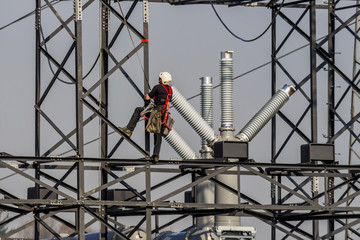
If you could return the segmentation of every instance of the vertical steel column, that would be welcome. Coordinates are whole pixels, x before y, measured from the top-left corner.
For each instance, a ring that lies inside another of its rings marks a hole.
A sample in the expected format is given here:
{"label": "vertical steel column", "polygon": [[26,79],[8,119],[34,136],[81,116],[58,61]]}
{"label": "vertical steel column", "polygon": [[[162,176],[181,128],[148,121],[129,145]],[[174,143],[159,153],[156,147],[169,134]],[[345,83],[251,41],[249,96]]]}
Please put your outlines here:
{"label": "vertical steel column", "polygon": [[146,171],[145,175],[146,175],[145,183],[146,189],[146,200],[147,204],[146,211],[146,239],[152,239],[151,233],[152,231],[151,227],[151,223],[152,207],[150,203],[151,203],[151,171],[149,161],[146,165]]}
{"label": "vertical steel column", "polygon": [[[334,69],[329,67],[328,72],[328,134],[327,132],[328,138],[334,137],[335,127],[335,123],[334,125],[335,117],[335,96],[334,98],[335,92],[335,78]],[[335,5],[334,0],[328,0],[328,34],[331,34],[335,29],[335,16],[334,18],[335,10]],[[330,58],[329,60],[335,65],[335,36],[328,39],[328,51]],[[328,232],[333,232],[335,229],[335,221],[331,218],[328,222]],[[332,191],[329,195],[328,204],[331,205],[334,203],[334,192]],[[328,181],[328,188],[331,188],[333,186],[334,178],[329,176]],[[330,240],[334,240],[334,237],[331,237]]]}
{"label": "vertical steel column", "polygon": [[[41,66],[40,68],[41,60],[40,44],[41,40],[41,0],[36,0],[35,19],[35,32],[36,40],[35,71],[35,105],[39,105],[38,104],[40,100],[41,90]],[[40,156],[40,113],[35,107],[35,156],[38,157]],[[39,240],[40,238],[40,225],[37,219],[39,219],[40,215],[39,213],[35,213],[34,226],[34,239]],[[40,180],[39,168],[39,164],[34,163],[35,171],[35,178]],[[36,199],[40,197],[40,188],[39,184],[35,184]]]}
{"label": "vertical steel column", "polygon": [[[144,94],[147,94],[149,91],[149,46],[148,41],[149,35],[148,31],[149,27],[149,4],[148,0],[143,0],[143,35],[145,39],[143,40],[144,46],[143,45],[144,51]],[[145,132],[145,150],[149,152],[150,152],[150,135],[146,130]],[[147,123],[147,119],[145,122],[145,127]]]}
{"label": "vertical steel column", "polygon": [[[109,24],[110,12],[108,8],[102,2],[101,7],[101,40],[100,63],[100,78],[103,78],[108,72],[108,63],[109,57],[106,50],[108,48],[109,34]],[[100,126],[100,158],[108,158],[108,128],[106,123],[101,119]],[[108,117],[108,78],[100,86],[100,97],[101,101],[99,109],[103,116]],[[108,182],[108,176],[107,171],[104,170],[106,163],[102,162],[101,165],[101,180],[102,186]],[[100,233],[100,240],[107,240],[107,234],[108,228],[103,224],[101,224]],[[101,205],[100,210],[100,216],[107,222],[107,205]],[[101,200],[108,200],[107,194],[108,190],[107,188],[101,191]],[[109,5],[111,4],[110,0],[105,0]]]}
{"label": "vertical steel column", "polygon": [[310,63],[311,85],[311,99],[312,101],[311,106],[312,104],[311,111],[311,127],[312,143],[316,143],[318,142],[317,135],[318,131],[317,124],[317,83],[316,60],[316,9],[315,0],[310,0]]}
{"label": "vertical steel column", "polygon": [[[272,46],[271,73],[271,96],[273,96],[276,92],[276,58],[277,58],[276,54],[277,50],[276,43],[276,19],[274,18],[276,14],[277,9],[273,8],[272,9],[272,16],[271,16],[274,22],[273,23],[271,27],[272,32],[271,36],[272,40]],[[271,139],[272,137],[271,144],[271,162],[275,164],[276,148],[276,117],[273,117],[271,123]],[[277,194],[275,193],[276,189],[274,184],[271,184],[271,202],[274,206],[276,202],[275,196]],[[276,229],[274,225],[272,225],[271,228],[271,240],[276,240]],[[272,224],[276,224],[275,220]]]}
{"label": "vertical steel column", "polygon": [[[82,158],[84,155],[84,144],[83,121],[83,106],[82,101],[83,81],[82,76],[83,72],[82,57],[82,0],[74,0],[75,12],[75,20],[76,52],[75,60],[76,82],[76,113],[77,151],[77,157]],[[83,206],[79,205],[77,208],[76,224],[78,235],[78,240],[85,240],[85,220],[84,218],[85,214]],[[80,202],[84,200],[84,161],[79,161],[77,169],[77,178],[78,190],[77,188],[78,201]]]}
{"label": "vertical steel column", "polygon": [[[359,84],[359,80],[356,80],[357,73],[359,69],[359,41],[355,36],[354,41],[354,45],[353,66],[353,70],[352,74],[353,80],[358,86]],[[353,157],[359,159],[358,156],[359,155],[353,147],[354,141],[356,141],[354,136],[350,133],[349,144],[349,157],[348,164],[351,165],[353,164]],[[356,100],[356,93],[352,88],[351,97],[351,118],[352,120],[355,116],[355,109],[357,104],[358,104]],[[355,31],[356,36],[359,36],[359,20],[360,20],[359,16],[357,16],[355,22]],[[350,234],[351,236],[351,230],[350,232],[347,228],[345,231],[345,240],[347,240],[351,239]],[[360,11],[360,10],[359,6],[360,2],[359,0],[357,0],[356,3],[356,12]],[[354,131],[354,122],[350,127],[350,131]],[[351,189],[350,187],[347,193],[347,196],[351,195]],[[347,201],[347,206],[351,205],[352,200],[348,200],[350,201]],[[349,219],[346,219],[346,224],[350,223]]]}
{"label": "vertical steel column", "polygon": [[[317,87],[316,56],[316,16],[316,0],[310,0],[310,14],[309,18],[310,28],[310,71],[311,81],[310,79],[311,85],[311,137],[312,143],[318,143],[317,134],[317,130],[318,132],[317,125]],[[319,236],[319,221],[314,219],[313,224],[313,239],[317,239]],[[318,195],[318,188],[314,186],[313,191],[313,196]],[[316,186],[318,180],[315,176],[312,183]],[[314,200],[317,201],[319,200]]]}

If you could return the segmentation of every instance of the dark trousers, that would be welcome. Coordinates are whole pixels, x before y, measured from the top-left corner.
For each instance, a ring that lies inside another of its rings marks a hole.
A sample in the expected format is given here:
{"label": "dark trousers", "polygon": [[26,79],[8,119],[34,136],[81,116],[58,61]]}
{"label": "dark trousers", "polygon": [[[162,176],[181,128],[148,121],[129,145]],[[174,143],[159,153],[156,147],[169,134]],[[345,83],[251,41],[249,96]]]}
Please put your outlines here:
{"label": "dark trousers", "polygon": [[[134,131],[135,128],[141,116],[140,117],[140,113],[144,110],[144,107],[136,107],[134,111],[132,116],[130,119],[128,125],[127,123],[127,128],[132,131]],[[162,139],[162,138],[161,134],[154,134],[154,146],[153,155],[159,155],[161,147]]]}

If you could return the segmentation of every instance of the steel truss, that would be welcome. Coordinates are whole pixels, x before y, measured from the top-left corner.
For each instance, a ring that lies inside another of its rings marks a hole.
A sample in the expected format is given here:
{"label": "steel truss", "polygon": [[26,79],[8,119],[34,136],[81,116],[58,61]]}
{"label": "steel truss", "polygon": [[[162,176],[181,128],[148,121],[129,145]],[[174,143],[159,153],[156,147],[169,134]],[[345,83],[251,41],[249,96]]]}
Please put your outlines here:
{"label": "steel truss", "polygon": [[[359,141],[356,126],[360,113],[353,111],[350,118],[343,116],[340,110],[349,94],[360,94],[358,85],[359,69],[349,75],[336,63],[335,38],[344,32],[350,33],[358,42],[358,28],[351,30],[351,25],[360,14],[355,3],[329,0],[326,6],[313,1],[289,1],[274,3],[271,7],[275,21],[272,27],[272,94],[276,92],[280,72],[292,81],[307,103],[296,122],[291,119],[288,112],[282,111],[272,120],[272,164],[262,164],[253,162],[243,163],[231,163],[224,161],[159,161],[163,168],[156,167],[146,160],[149,156],[149,136],[145,135],[145,148],[122,134],[109,116],[108,82],[110,77],[119,70],[140,96],[148,91],[148,23],[143,19],[142,32],[136,29],[128,20],[139,1],[133,1],[125,17],[110,0],[88,1],[74,0],[74,13],[63,19],[49,0],[36,0],[36,77],[35,120],[35,157],[1,156],[0,166],[33,184],[36,189],[36,199],[24,199],[22,195],[13,194],[10,187],[1,184],[0,194],[5,198],[0,199],[0,208],[15,214],[11,218],[1,222],[0,227],[33,213],[33,220],[2,237],[6,239],[29,226],[34,226],[35,239],[40,239],[40,226],[44,227],[56,237],[61,238],[44,220],[50,217],[74,230],[73,235],[78,235],[79,239],[84,239],[85,229],[96,221],[101,223],[102,239],[106,239],[106,230],[112,230],[122,238],[130,238],[119,231],[117,227],[126,224],[127,217],[140,216],[136,228],[145,223],[147,238],[151,239],[152,234],[161,231],[185,218],[209,215],[226,214],[254,217],[271,226],[273,240],[277,237],[299,239],[334,239],[335,235],[346,231],[348,240],[353,236],[360,236],[357,227],[360,223],[358,202],[359,188],[359,167],[352,165],[281,164],[277,162],[295,133],[306,143],[318,143],[318,99],[317,91],[322,86],[318,84],[317,77],[321,69],[328,67],[328,129],[326,143],[334,143],[343,134],[350,132],[352,149]],[[83,58],[83,31],[82,13],[94,2],[100,2],[102,21],[100,59],[100,78],[89,86],[84,87]],[[73,112],[77,122],[71,131],[64,130],[44,105],[61,73],[70,81],[75,97]],[[210,180],[238,196],[239,202],[235,204],[214,205],[185,202],[174,197],[194,188],[204,180]],[[295,33],[309,44],[309,71],[301,78],[295,77],[281,60],[279,53]],[[101,158],[87,158],[84,149],[84,128],[96,119],[101,120]],[[144,85],[142,91],[127,72],[123,65],[141,49],[143,53]],[[119,56],[112,48],[125,27],[141,41],[134,48],[123,56]],[[73,41],[67,46],[63,59],[57,59],[45,47],[64,31]],[[244,183],[239,179],[255,177],[257,184],[263,182],[271,187],[270,201],[243,189]],[[61,25],[42,39],[42,15],[41,8],[43,4],[48,5]],[[143,155],[145,160],[128,160],[111,158],[124,139]],[[137,201],[108,201],[107,188],[119,185],[135,194]],[[61,140],[45,151],[41,147],[41,128],[45,121],[56,133]],[[317,11],[328,11],[328,34],[322,39],[317,39],[316,22]],[[85,191],[85,172],[101,171],[101,185]],[[240,184],[238,189],[234,189],[215,179],[218,174],[237,174]],[[65,142],[73,150],[69,157],[49,157]],[[214,3],[234,6],[255,3],[259,6],[266,6],[264,2],[250,1],[214,1]],[[277,137],[279,126],[284,124],[292,128],[289,134],[282,143]],[[44,187],[60,196],[58,200],[40,198],[40,187]],[[44,59],[49,60],[56,70],[49,79],[41,65]],[[281,22],[289,25],[291,29],[279,42],[277,25]],[[118,143],[110,148],[108,141],[108,129],[114,130],[119,137]],[[138,190],[126,181],[135,176],[142,179],[144,189]],[[303,11],[298,19],[288,16],[286,10],[290,8],[296,8]],[[336,95],[335,83],[337,79],[347,84],[346,90]],[[108,28],[110,16],[120,21],[113,34]],[[154,174],[173,174],[153,185]],[[206,3],[199,1],[168,1],[175,5]],[[345,17],[337,13],[350,8],[356,9],[353,15]],[[70,223],[60,215],[65,212],[73,214],[74,222]],[[320,234],[320,224],[324,221],[328,222],[328,232]],[[173,182],[184,177],[188,183],[179,187]],[[162,215],[174,217],[169,221],[161,221]],[[303,21],[307,22],[308,28],[303,29]],[[75,174],[76,180],[66,181]],[[55,171],[61,172],[61,177],[56,177]],[[141,4],[146,9],[147,0]],[[309,230],[308,221],[314,226]],[[100,98],[95,96],[94,92],[100,93]],[[335,121],[341,122],[341,126],[335,125]],[[315,182],[323,183],[315,188]],[[130,166],[137,166],[129,172]],[[94,196],[100,192],[101,198]]]}
{"label": "steel truss", "polygon": [[[358,109],[353,109],[351,116],[346,116],[341,112],[348,107],[351,94],[359,95],[358,78],[359,73],[357,69],[352,73],[347,73],[346,68],[336,62],[336,36],[350,35],[357,42],[359,38],[357,30],[353,31],[351,25],[357,22],[360,13],[356,3],[347,3],[330,0],[325,3],[317,1],[293,1],[272,5],[273,17],[277,16],[276,22],[272,27],[272,93],[275,93],[276,86],[279,82],[280,75],[291,81],[301,93],[302,97],[306,103],[303,110],[297,109],[300,114],[296,121],[289,119],[293,116],[281,112],[272,121],[272,162],[275,163],[282,155],[284,150],[294,136],[299,137],[306,143],[320,143],[335,144],[338,139],[345,134],[351,137],[350,148],[356,153],[359,141],[359,135],[355,129],[360,115]],[[303,76],[297,76],[286,65],[286,61],[280,59],[280,53],[284,46],[291,44],[299,44],[294,42],[295,37],[302,39],[308,46],[309,57],[307,64],[309,71],[302,72]],[[317,94],[322,89],[327,89],[327,122],[322,121],[327,127],[327,131],[324,135],[325,141],[318,138],[320,119],[318,114],[319,110],[319,103],[322,97]],[[317,23],[317,17],[319,13],[327,16],[327,32],[325,36],[319,37]],[[291,131],[284,140],[279,141],[278,134],[279,126],[284,124],[290,127]],[[319,237],[319,221],[315,220],[313,224],[313,239],[326,239]],[[335,225],[341,223],[328,216],[328,233],[334,232]],[[290,30],[280,37],[279,31],[277,27],[280,23],[288,26]],[[272,184],[272,204],[280,204],[276,196],[276,186]],[[321,71],[326,68],[327,72],[327,81],[322,80],[320,84],[318,79]],[[290,8],[295,8],[299,9],[297,17],[285,11]],[[335,200],[334,195],[330,194],[325,204],[334,204]],[[328,178],[327,186],[330,190],[334,183],[334,178]],[[276,229],[272,228],[272,240],[276,239]],[[343,14],[344,10],[354,9],[352,14]],[[315,198],[319,193],[313,190],[311,198]],[[335,239],[330,233],[326,238]],[[342,89],[335,87],[338,85],[346,86]],[[349,187],[349,196],[354,192]],[[313,179],[314,186],[318,179]]]}
{"label": "steel truss", "polygon": [[[34,220],[6,234],[5,239],[22,229],[38,222],[56,237],[60,236],[43,221],[50,217],[70,227],[75,231],[72,235],[78,234],[79,228],[58,216],[61,212],[79,213],[79,207],[90,217],[84,224],[83,228],[98,220],[122,238],[130,238],[119,231],[116,226],[126,224],[128,217],[139,216],[139,223],[136,228],[146,221],[148,237],[189,216],[195,217],[208,215],[227,214],[248,217],[254,217],[275,228],[284,235],[296,239],[314,239],[312,232],[306,227],[302,227],[306,222],[315,220],[319,221],[331,219],[337,223],[337,228],[319,237],[319,239],[327,239],[345,230],[350,230],[353,234],[360,235],[354,226],[359,223],[360,210],[358,206],[360,182],[360,167],[344,165],[270,164],[247,162],[239,162],[215,161],[201,160],[177,162],[173,161],[160,161],[161,167],[145,160],[131,160],[113,159],[110,164],[108,159],[90,158],[85,158],[11,157],[1,157],[0,166],[6,168],[11,172],[18,174],[18,178],[24,178],[59,195],[59,199],[47,199],[48,195],[41,199],[22,199],[1,188],[1,194],[7,197],[0,200],[1,208],[17,214],[11,221],[29,214],[34,214]],[[208,179],[239,197],[239,203],[229,204],[204,204],[179,200],[173,201],[175,196],[182,195]],[[92,171],[105,170],[109,179],[106,184],[89,189],[83,193],[83,199],[79,200],[77,196],[79,191],[77,184],[70,184],[66,183],[69,173],[80,168],[80,164],[84,162],[93,166],[85,166],[85,170]],[[275,185],[279,193],[277,197],[278,204],[272,204],[262,196],[254,196],[253,188],[247,189],[241,189],[245,184],[236,189],[218,181],[215,177],[221,174],[236,174],[239,180],[256,178],[256,185]],[[113,201],[97,199],[97,194],[103,190],[116,186],[120,186],[132,192],[134,196],[124,201]],[[316,176],[322,184],[317,195],[313,197],[308,193],[312,180]],[[142,188],[133,188],[130,183],[134,177],[137,182],[143,182]],[[153,184],[153,178],[163,174],[165,178],[160,182]],[[60,179],[52,177],[59,170],[66,172]],[[107,220],[101,216],[102,207],[107,207]],[[162,216],[172,216],[171,221],[161,221]],[[39,180],[32,176],[36,170],[43,180]],[[330,179],[334,179],[334,184],[330,189],[327,183]],[[353,189],[354,193],[347,195],[348,189]],[[337,195],[334,202],[328,200]],[[152,216],[157,217],[154,225]],[[101,167],[102,163],[107,165],[105,169]],[[188,221],[190,229],[192,221]],[[132,166],[130,171],[125,170]],[[345,220],[350,221],[346,225]],[[182,185],[176,182],[181,181]]]}

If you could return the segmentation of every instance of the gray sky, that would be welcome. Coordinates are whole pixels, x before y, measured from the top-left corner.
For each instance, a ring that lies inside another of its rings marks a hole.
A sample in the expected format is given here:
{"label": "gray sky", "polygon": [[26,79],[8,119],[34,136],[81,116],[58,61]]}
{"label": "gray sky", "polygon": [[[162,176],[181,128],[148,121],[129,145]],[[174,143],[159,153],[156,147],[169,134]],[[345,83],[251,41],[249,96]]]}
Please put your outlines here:
{"label": "gray sky", "polygon": [[[212,76],[214,85],[219,84],[219,70],[220,52],[226,50],[234,50],[234,77],[270,61],[271,49],[270,31],[255,42],[247,43],[242,42],[230,35],[216,17],[210,5],[173,6],[158,3],[150,5],[149,43],[150,47],[150,86],[156,85],[159,72],[168,71],[173,75],[173,85],[187,98],[200,92],[200,77]],[[30,17],[0,32],[0,61],[1,83],[0,94],[3,105],[0,121],[0,152],[7,152],[14,155],[34,156],[34,142],[35,40],[34,18]],[[270,65],[260,69],[241,78],[236,79],[234,83],[234,125],[236,134],[270,97],[270,84],[271,76]],[[257,36],[267,27],[271,20],[271,11],[265,8],[216,6],[218,12],[232,31],[243,38],[249,39]],[[143,102],[118,71],[110,79],[110,119],[119,126],[125,126],[134,108]],[[74,86],[57,82],[44,103],[43,108],[49,116],[53,117],[65,133],[73,129],[75,123],[74,106]],[[83,45],[84,65],[84,74],[91,67],[99,51],[99,38],[98,3],[93,3],[91,7],[84,12],[83,21],[84,41]],[[1,3],[0,12],[0,27],[33,10],[35,6],[35,1],[23,0],[6,0]],[[270,129],[268,125],[250,144],[250,156],[258,162],[270,162]],[[289,69],[297,81],[302,79],[309,70],[308,56],[309,48],[304,49],[284,59],[283,64]],[[200,138],[173,108],[171,111],[176,121],[174,127],[189,144],[197,154],[200,148]],[[351,74],[352,40],[346,32],[337,46],[339,63]],[[47,46],[50,52],[61,61],[71,42],[71,38],[64,32]],[[307,102],[297,92],[284,109],[295,122],[305,107]],[[42,119],[41,148],[43,152],[59,140],[59,136]],[[143,83],[141,66],[136,56],[123,66],[142,90]],[[296,136],[285,151],[285,156],[295,156],[290,161],[287,157],[279,159],[282,162],[300,163],[299,146],[305,142]],[[112,51],[120,58],[133,48],[128,34],[124,31]],[[320,119],[319,128],[319,142],[326,142],[321,136],[326,132],[326,98],[319,100]],[[43,13],[43,28],[45,36],[54,30],[58,23],[48,8]],[[295,34],[280,53],[284,54],[307,43],[299,35]],[[220,126],[219,87],[214,92],[214,128],[217,133]],[[85,128],[85,142],[98,137],[98,121],[96,120]],[[125,142],[114,156],[115,158],[140,157],[135,151],[128,151],[130,145]],[[318,11],[318,38],[326,33],[327,16],[325,11]],[[72,12],[72,1],[56,4],[56,8],[66,19]],[[179,158],[164,139],[160,158]],[[138,27],[142,25],[141,7],[140,3],[128,22]],[[85,80],[84,85],[89,88],[100,77],[97,66],[90,76]],[[98,143],[96,142],[85,148],[85,156],[98,156]],[[139,143],[143,143],[143,127],[140,123],[132,138]],[[344,143],[337,150],[343,153],[339,160],[346,162],[347,137],[340,140]],[[51,74],[44,56],[42,66],[44,79],[51,79]],[[278,27],[279,35],[283,35],[289,31],[289,26],[281,22]],[[319,83],[325,85],[327,71],[320,71],[318,75]],[[285,83],[292,83],[280,72],[278,89]],[[290,130],[285,126],[278,135],[280,139],[285,138]],[[296,18],[302,12],[287,8],[286,12]],[[189,102],[199,111],[200,99],[196,98]],[[113,32],[119,24],[112,15],[111,28]],[[110,138],[110,147],[120,138],[114,134]],[[70,149],[65,145],[53,154],[60,154]],[[130,3],[120,3],[125,12],[128,8]],[[265,239],[266,234],[258,231],[259,239]],[[321,96],[326,95],[325,88],[318,91]],[[135,45],[140,41],[134,35]],[[350,12],[343,12],[344,16],[348,16]],[[85,110],[85,118],[90,113]],[[73,69],[70,63],[67,69]],[[142,52],[138,54],[142,60]],[[62,74],[61,79],[67,79]],[[343,85],[341,79],[338,84]]]}

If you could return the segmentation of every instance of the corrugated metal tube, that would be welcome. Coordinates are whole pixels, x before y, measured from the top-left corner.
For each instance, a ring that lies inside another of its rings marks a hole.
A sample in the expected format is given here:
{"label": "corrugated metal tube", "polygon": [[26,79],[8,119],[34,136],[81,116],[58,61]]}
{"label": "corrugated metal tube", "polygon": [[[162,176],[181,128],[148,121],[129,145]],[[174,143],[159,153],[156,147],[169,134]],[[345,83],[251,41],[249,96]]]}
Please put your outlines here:
{"label": "corrugated metal tube", "polygon": [[293,86],[284,85],[284,87],[278,91],[260,110],[244,127],[235,137],[241,141],[246,142],[251,141],[256,135],[266,124],[279,110],[288,100],[289,98],[296,90]]}

